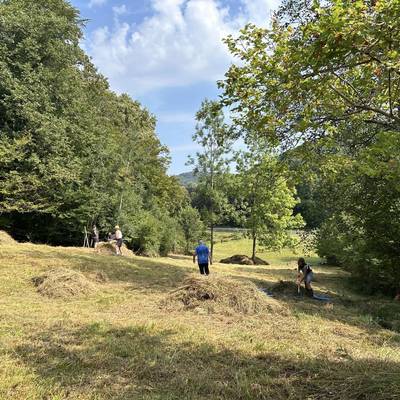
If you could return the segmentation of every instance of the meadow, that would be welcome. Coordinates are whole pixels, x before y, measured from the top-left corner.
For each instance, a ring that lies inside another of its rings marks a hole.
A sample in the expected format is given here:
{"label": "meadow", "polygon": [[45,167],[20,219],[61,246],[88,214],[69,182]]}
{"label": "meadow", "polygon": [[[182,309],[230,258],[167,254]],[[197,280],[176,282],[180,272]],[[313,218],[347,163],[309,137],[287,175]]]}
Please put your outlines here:
{"label": "meadow", "polygon": [[[319,266],[317,257],[311,257],[316,275],[315,285],[316,292],[329,294],[333,302],[328,304],[294,296],[277,298],[287,312],[250,315],[238,313],[206,313],[201,310],[164,309],[161,305],[169,293],[179,287],[185,278],[198,272],[190,257],[175,255],[166,258],[120,257],[96,254],[90,249],[54,247],[29,244],[0,243],[0,399],[41,399],[58,400],[143,399],[147,400],[210,399],[242,400],[247,399],[342,399],[400,399],[400,339],[399,326],[400,305],[389,298],[368,297],[354,292],[348,282],[348,275],[338,268]],[[253,282],[259,287],[270,287],[280,280],[294,281],[296,275],[295,264],[298,254],[286,250],[279,253],[261,253],[262,258],[270,262],[270,266],[243,266],[214,263],[208,280],[218,276]],[[41,295],[31,280],[50,269],[65,268],[80,272],[96,286],[96,290],[86,295],[67,298],[51,298]],[[251,242],[226,234],[219,234],[215,249],[217,259],[239,253],[249,254]]]}

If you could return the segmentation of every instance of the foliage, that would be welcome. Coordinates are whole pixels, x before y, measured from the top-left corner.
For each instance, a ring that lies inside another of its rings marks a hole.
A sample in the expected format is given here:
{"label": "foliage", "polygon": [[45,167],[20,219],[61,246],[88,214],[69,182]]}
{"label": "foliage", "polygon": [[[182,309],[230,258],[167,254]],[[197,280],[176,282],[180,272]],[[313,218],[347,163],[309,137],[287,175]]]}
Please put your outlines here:
{"label": "foliage", "polygon": [[194,166],[195,175],[198,175],[198,183],[196,189],[196,194],[201,198],[200,203],[203,207],[200,210],[204,222],[210,226],[211,235],[210,239],[211,245],[210,253],[212,259],[214,241],[213,236],[214,230],[214,226],[222,216],[224,207],[227,203],[223,188],[223,179],[224,175],[228,170],[228,163],[227,154],[230,152],[231,144],[229,140],[221,140],[221,138],[225,138],[228,127],[224,121],[224,114],[218,102],[214,101],[205,100],[196,115],[197,125],[193,140],[202,146],[203,151],[196,154],[196,159],[190,158],[188,163]]}
{"label": "foliage", "polygon": [[18,239],[72,245],[82,243],[84,226],[89,230],[93,223],[97,223],[103,237],[118,222],[129,242],[134,236],[141,215],[162,207],[168,215],[175,216],[188,200],[188,196],[175,179],[165,175],[169,160],[166,149],[160,143],[155,133],[155,118],[137,102],[125,95],[118,96],[110,90],[106,79],[98,73],[79,45],[82,35],[82,24],[78,11],[64,0],[15,0],[0,2],[0,203],[1,223],[15,234]]}
{"label": "foliage", "polygon": [[302,227],[302,219],[299,213],[293,217],[293,210],[298,201],[295,197],[296,192],[294,187],[288,183],[285,173],[276,158],[266,152],[258,145],[252,145],[248,151],[239,153],[237,160],[237,168],[240,181],[238,189],[240,198],[242,199],[241,210],[243,225],[247,230],[253,242],[253,261],[256,256],[256,243],[261,244],[265,249],[276,250],[295,245],[295,239],[289,230]]}
{"label": "foliage", "polygon": [[[332,212],[331,218],[320,229],[318,249],[321,256],[336,256],[339,262],[351,271],[365,289],[374,290],[380,290],[390,293],[395,292],[400,283],[400,271],[398,267],[400,260],[399,245],[400,226],[398,216],[400,212],[400,187],[399,183],[400,169],[400,140],[396,134],[385,133],[378,136],[374,145],[363,150],[358,159],[347,163],[338,163],[335,172],[330,171],[324,182],[326,190],[326,199]],[[329,189],[335,187],[335,191]]]}
{"label": "foliage", "polygon": [[296,184],[296,189],[300,202],[296,205],[294,210],[295,214],[300,214],[304,220],[307,229],[314,229],[320,227],[325,220],[327,216],[327,210],[323,206],[323,200],[321,194],[320,186],[320,182],[310,182],[304,181],[297,185]]}
{"label": "foliage", "polygon": [[[398,105],[399,93],[397,89],[400,82],[400,56],[398,52],[400,41],[400,5],[397,0],[379,1],[360,0],[356,1],[297,1],[289,0],[284,2],[280,11],[275,17],[271,29],[262,29],[248,24],[242,31],[238,38],[228,37],[226,41],[232,54],[242,61],[240,65],[232,65],[220,85],[224,91],[224,104],[233,106],[234,124],[241,130],[244,126],[267,138],[271,144],[292,147],[302,142],[337,135],[343,126],[357,128],[369,126],[374,130],[379,129],[400,131],[400,121]],[[359,137],[364,143],[369,137]]]}
{"label": "foliage", "polygon": [[164,211],[159,209],[160,210],[153,210],[152,212],[146,211],[141,214],[132,241],[132,246],[137,253],[143,255],[152,257],[160,255],[165,256],[169,253],[178,250],[182,246],[183,238],[182,230],[177,220],[169,215]]}
{"label": "foliage", "polygon": [[189,254],[191,250],[195,247],[197,241],[202,238],[205,233],[205,228],[200,216],[199,212],[195,209],[189,206],[188,206],[182,210],[180,216],[180,223],[183,234],[185,241],[185,253]]}
{"label": "foliage", "polygon": [[400,131],[400,55],[398,51],[400,40],[400,4],[397,0],[381,1],[358,0],[354,1],[285,0],[268,30],[248,24],[236,39],[230,35],[226,42],[232,54],[241,60],[240,64],[231,66],[220,86],[224,91],[222,104],[231,107],[234,129],[229,132],[228,138],[244,136],[245,141],[262,139],[269,145],[301,160],[299,175],[304,174],[306,168],[316,177],[310,188],[306,190],[302,211],[313,226],[322,224],[319,236],[320,255],[337,258],[365,288],[391,293],[400,286],[399,271],[398,213],[399,151],[398,135]]}

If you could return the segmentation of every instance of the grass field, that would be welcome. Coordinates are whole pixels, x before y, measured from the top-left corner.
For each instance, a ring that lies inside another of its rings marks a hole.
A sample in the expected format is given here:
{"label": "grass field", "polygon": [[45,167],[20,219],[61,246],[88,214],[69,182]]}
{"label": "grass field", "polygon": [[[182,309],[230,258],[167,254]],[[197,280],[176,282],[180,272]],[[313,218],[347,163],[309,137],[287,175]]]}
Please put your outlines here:
{"label": "grass field", "polygon": [[[178,287],[184,278],[197,271],[189,257],[177,256],[155,259],[98,255],[87,249],[59,248],[27,244],[0,244],[0,399],[35,399],[143,399],[147,400],[210,399],[242,400],[249,399],[400,399],[400,335],[395,329],[400,307],[389,299],[363,297],[352,292],[345,273],[335,268],[316,266],[315,290],[331,294],[333,304],[323,304],[309,299],[285,298],[278,299],[290,312],[281,314],[245,315],[204,314],[193,311],[166,311],[160,305],[170,291]],[[80,271],[94,283],[99,272],[108,278],[106,282],[96,282],[97,290],[89,295],[72,299],[47,298],[38,293],[30,279],[50,269],[60,267]],[[265,267],[250,267],[213,264],[212,274],[252,281],[265,288],[280,279],[294,280],[296,255],[286,251],[281,253],[259,254],[273,265]],[[224,235],[216,245],[216,259],[234,254],[249,253],[251,243],[246,240],[229,240]],[[382,328],[382,321],[391,325],[391,330]]]}

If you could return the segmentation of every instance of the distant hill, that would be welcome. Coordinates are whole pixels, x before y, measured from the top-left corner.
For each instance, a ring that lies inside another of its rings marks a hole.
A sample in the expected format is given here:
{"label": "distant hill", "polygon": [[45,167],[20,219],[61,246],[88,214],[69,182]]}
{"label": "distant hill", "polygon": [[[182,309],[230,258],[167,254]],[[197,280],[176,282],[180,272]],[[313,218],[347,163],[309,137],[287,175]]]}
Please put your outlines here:
{"label": "distant hill", "polygon": [[196,184],[198,179],[193,173],[194,172],[186,172],[178,175],[175,175],[183,186],[187,187],[188,186]]}

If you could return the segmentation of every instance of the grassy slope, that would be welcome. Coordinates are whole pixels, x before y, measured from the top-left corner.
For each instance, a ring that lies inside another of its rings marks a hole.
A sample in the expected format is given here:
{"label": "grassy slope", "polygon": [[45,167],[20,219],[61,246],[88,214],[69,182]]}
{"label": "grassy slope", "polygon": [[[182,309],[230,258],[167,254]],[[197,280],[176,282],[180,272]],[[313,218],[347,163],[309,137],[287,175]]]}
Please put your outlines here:
{"label": "grassy slope", "polygon": [[[180,257],[159,259],[125,258],[97,255],[88,250],[21,245],[0,245],[0,399],[9,399],[238,399],[400,399],[400,335],[376,325],[370,311],[393,306],[381,299],[364,299],[349,292],[345,284],[345,274],[337,269],[317,267],[316,289],[330,292],[335,298],[335,305],[324,305],[308,300],[285,300],[291,311],[290,316],[244,316],[204,315],[193,312],[167,313],[158,306],[169,290],[177,287],[185,276],[196,271],[189,258]],[[105,272],[109,278],[99,292],[88,297],[69,301],[47,299],[40,296],[30,282],[30,278],[55,265],[80,270],[90,278],[98,271]],[[280,278],[292,279],[295,273],[292,254],[263,254],[273,265],[269,267],[249,267],[214,265],[211,272],[252,280],[264,286]],[[236,253],[246,253],[250,243],[243,240],[216,244],[216,258]]]}

